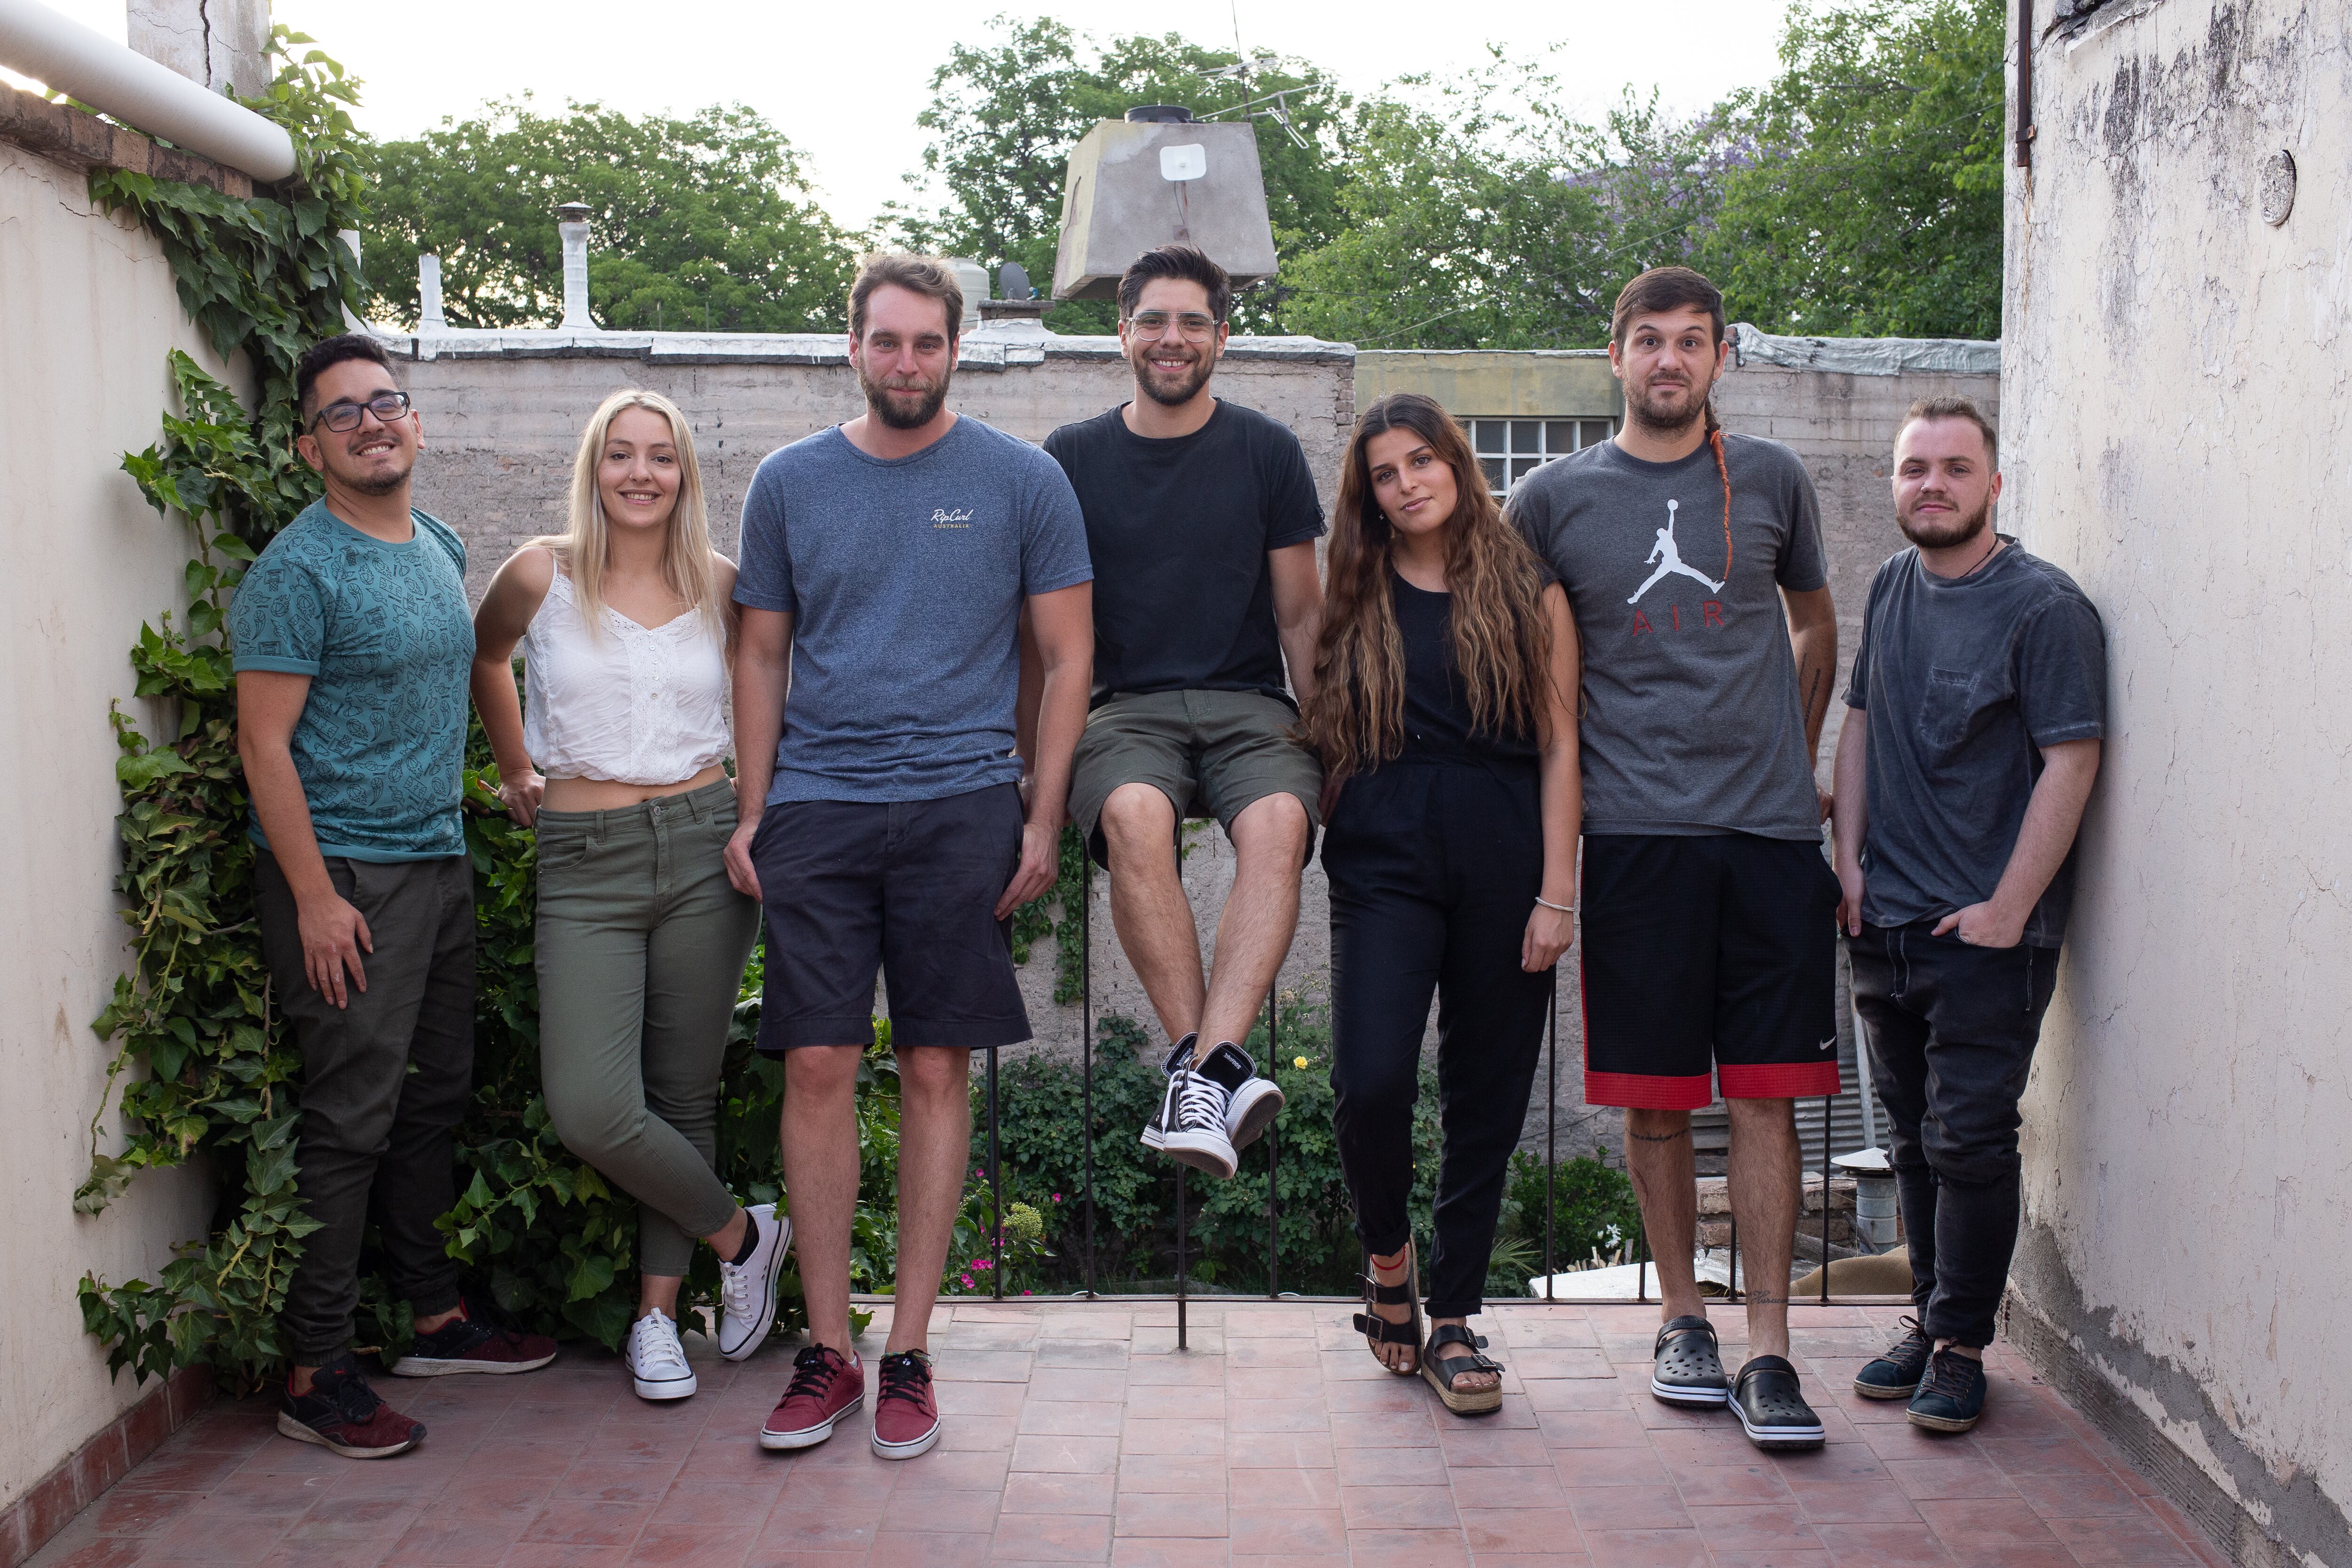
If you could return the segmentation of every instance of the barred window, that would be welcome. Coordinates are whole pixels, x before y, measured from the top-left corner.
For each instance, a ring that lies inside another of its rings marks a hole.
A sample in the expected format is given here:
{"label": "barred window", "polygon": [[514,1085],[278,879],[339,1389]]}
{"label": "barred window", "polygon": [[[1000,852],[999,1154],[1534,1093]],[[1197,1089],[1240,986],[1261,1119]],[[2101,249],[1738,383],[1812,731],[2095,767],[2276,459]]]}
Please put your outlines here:
{"label": "barred window", "polygon": [[1460,421],[1468,433],[1492,495],[1503,498],[1517,482],[1545,461],[1612,438],[1618,423],[1610,418],[1561,420],[1465,417]]}

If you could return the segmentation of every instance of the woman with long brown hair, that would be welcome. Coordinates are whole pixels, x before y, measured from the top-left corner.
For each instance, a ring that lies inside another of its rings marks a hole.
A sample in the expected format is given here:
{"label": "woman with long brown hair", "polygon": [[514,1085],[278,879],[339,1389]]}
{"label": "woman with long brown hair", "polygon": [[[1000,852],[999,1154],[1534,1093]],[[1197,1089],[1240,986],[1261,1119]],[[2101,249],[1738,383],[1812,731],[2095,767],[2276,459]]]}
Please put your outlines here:
{"label": "woman with long brown hair", "polygon": [[[1433,400],[1406,392],[1381,399],[1362,414],[1347,453],[1332,532],[1315,686],[1301,725],[1339,791],[1327,816],[1323,859],[1330,891],[1336,1134],[1361,1240],[1371,1260],[1370,1311],[1355,1322],[1390,1371],[1423,1376],[1457,1415],[1498,1409],[1500,1367],[1481,1354],[1465,1319],[1479,1311],[1507,1170],[1526,1113],[1559,959],[1572,941],[1580,797],[1576,714],[1580,644],[1563,592],[1546,566],[1505,521],[1459,425]],[[1433,990],[1439,1000],[1439,1089],[1443,1136],[1424,1343],[1416,1250],[1408,1215],[1413,1157],[1411,1134],[1421,1047]]]}

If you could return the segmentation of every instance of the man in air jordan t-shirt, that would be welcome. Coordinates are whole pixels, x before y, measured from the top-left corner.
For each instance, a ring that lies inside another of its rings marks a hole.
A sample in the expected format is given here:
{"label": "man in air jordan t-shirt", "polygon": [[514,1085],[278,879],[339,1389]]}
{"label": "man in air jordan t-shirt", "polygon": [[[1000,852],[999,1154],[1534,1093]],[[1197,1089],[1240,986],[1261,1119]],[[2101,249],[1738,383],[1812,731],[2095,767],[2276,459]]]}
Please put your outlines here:
{"label": "man in air jordan t-shirt", "polygon": [[[1787,1358],[1787,1285],[1801,1180],[1791,1100],[1838,1092],[1833,1003],[1835,880],[1822,855],[1820,824],[1828,808],[1812,771],[1837,654],[1814,490],[1797,455],[1773,442],[1719,431],[1708,398],[1727,355],[1720,292],[1696,271],[1664,267],[1640,275],[1619,296],[1612,322],[1612,367],[1624,385],[1626,424],[1616,439],[1539,468],[1514,491],[1509,513],[1567,587],[1584,650],[1582,969],[1589,1102],[1626,1108],[1627,1155],[1658,1271],[1664,1309],[1652,1393],[1671,1405],[1734,1406],[1750,1439],[1765,1448],[1818,1447],[1825,1436]],[[1695,1281],[1696,1190],[1689,1112],[1710,1103],[1717,1081],[1731,1112],[1730,1196],[1742,1242],[1749,1357],[1736,1380],[1727,1379]]]}

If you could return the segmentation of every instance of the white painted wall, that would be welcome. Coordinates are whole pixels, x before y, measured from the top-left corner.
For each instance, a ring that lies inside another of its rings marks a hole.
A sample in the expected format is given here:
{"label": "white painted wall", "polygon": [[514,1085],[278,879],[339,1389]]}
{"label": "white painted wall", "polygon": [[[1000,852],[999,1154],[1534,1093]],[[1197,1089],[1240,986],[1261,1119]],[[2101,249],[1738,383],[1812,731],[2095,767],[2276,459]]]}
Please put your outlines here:
{"label": "white painted wall", "polygon": [[[2352,449],[2352,11],[2316,0],[2115,0],[2073,36],[2047,33],[2035,47],[2033,169],[2011,171],[2004,378],[2008,526],[2073,574],[2101,610],[2109,634],[2113,737],[2086,824],[2071,949],[2026,1103],[2027,1229],[2015,1278],[2021,1301],[2285,1551],[2233,1530],[2240,1561],[2352,1562],[2352,1364],[2341,1354],[2343,1302],[2352,1292],[2352,1141],[2345,1133],[2352,1101],[2352,837],[2345,819],[2352,793],[2352,549],[2347,528]],[[2301,166],[2293,215],[2274,228],[2259,213],[2260,164],[2282,149]]]}
{"label": "white painted wall", "polygon": [[[208,1199],[196,1172],[151,1173],[100,1218],[77,1216],[71,1196],[88,1169],[89,1128],[111,1052],[89,1030],[124,962],[124,928],[111,884],[121,864],[113,822],[120,805],[108,703],[118,698],[152,730],[146,704],[135,699],[127,653],[144,620],[180,603],[179,571],[189,552],[184,525],[157,517],[120,468],[121,454],[152,444],[170,390],[164,355],[176,345],[218,370],[184,315],[159,246],[133,224],[94,213],[82,172],[0,142],[0,459],[1,637],[0,735],[8,737],[7,829],[0,842],[0,1082],[8,1103],[0,1162],[9,1302],[0,1322],[0,1501],[4,1508],[139,1396],[127,1378],[109,1385],[102,1351],[83,1331],[74,1288],[87,1271],[118,1281],[161,1269],[173,1244],[200,1232]],[[103,1129],[110,1151],[121,1145],[112,1116]]]}

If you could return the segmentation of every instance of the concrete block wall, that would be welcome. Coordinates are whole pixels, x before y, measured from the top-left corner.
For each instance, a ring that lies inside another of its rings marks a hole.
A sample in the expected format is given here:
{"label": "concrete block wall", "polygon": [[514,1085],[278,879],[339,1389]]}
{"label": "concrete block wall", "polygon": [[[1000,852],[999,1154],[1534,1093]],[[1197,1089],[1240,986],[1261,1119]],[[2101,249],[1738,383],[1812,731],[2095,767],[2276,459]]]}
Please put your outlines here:
{"label": "concrete block wall", "polygon": [[[742,495],[767,452],[861,412],[862,400],[836,339],[694,339],[683,334],[451,334],[415,345],[426,357],[401,367],[425,424],[426,450],[418,468],[419,503],[454,526],[469,544],[469,586],[478,597],[498,564],[525,538],[562,528],[573,452],[583,423],[603,397],[620,385],[646,385],[678,402],[695,430],[714,533],[723,551],[735,552]],[[1991,376],[1857,375],[1754,364],[1730,373],[1717,394],[1726,427],[1785,441],[1805,460],[1820,491],[1844,661],[1852,657],[1864,591],[1879,562],[1902,546],[1887,495],[1887,457],[1899,417],[1916,397],[1958,391],[1996,410],[1998,381]],[[950,398],[957,410],[1033,441],[1130,396],[1130,377],[1111,340],[1034,338],[984,329],[972,335]],[[1360,361],[1345,345],[1238,340],[1218,372],[1220,394],[1286,422],[1299,436],[1328,509],[1358,402]],[[1617,1147],[1619,1117],[1582,1103],[1580,1016],[1572,956],[1558,1010],[1559,1088],[1555,1102],[1538,1090],[1524,1131],[1532,1147],[1555,1134],[1563,1156]],[[1298,936],[1280,977],[1281,989],[1311,1008],[1326,997],[1328,966],[1328,901],[1319,864],[1306,874]],[[1093,987],[1096,1009],[1150,1021],[1150,1007],[1110,929],[1107,877],[1095,880]],[[1207,946],[1234,872],[1230,847],[1212,825],[1192,831],[1183,872]],[[1083,1032],[1077,1007],[1055,1005],[1051,945],[1039,945],[1023,978],[1040,1047],[1075,1055]],[[1578,413],[1606,406],[1590,356],[1532,356],[1528,376],[1580,374]],[[1461,367],[1447,359],[1437,366],[1454,380],[1423,387],[1413,381],[1420,356],[1379,356],[1381,388],[1456,392]],[[1475,369],[1489,379],[1517,376],[1505,356],[1479,355]],[[1833,702],[1822,777],[1843,707]]]}
{"label": "concrete block wall", "polygon": [[1829,578],[1839,624],[1839,674],[1824,730],[1816,775],[1827,788],[1837,734],[1845,711],[1842,695],[1860,634],[1862,613],[1871,579],[1884,560],[1906,546],[1894,520],[1889,480],[1892,444],[1903,415],[1916,399],[1944,395],[1968,395],[1999,424],[2000,384],[1998,376],[1913,371],[1895,375],[1854,374],[1752,363],[1728,371],[1715,394],[1718,416],[1726,430],[1775,439],[1794,450],[1804,462],[1819,496]]}

